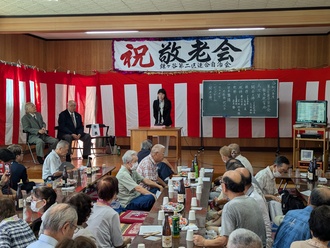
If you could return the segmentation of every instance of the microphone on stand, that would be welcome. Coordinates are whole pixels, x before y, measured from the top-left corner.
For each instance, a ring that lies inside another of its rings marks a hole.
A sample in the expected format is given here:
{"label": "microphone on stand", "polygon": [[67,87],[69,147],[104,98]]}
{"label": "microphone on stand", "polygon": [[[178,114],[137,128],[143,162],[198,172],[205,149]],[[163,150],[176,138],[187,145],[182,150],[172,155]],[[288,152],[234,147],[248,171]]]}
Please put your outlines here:
{"label": "microphone on stand", "polygon": [[161,122],[160,124],[161,120],[161,110],[159,106],[158,113],[157,125],[161,125]]}

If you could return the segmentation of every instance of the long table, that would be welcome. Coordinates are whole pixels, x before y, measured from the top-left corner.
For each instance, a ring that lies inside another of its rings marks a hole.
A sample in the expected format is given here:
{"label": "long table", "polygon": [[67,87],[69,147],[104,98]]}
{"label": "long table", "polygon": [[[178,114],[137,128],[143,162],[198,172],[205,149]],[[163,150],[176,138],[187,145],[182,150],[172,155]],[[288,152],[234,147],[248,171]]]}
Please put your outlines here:
{"label": "long table", "polygon": [[[211,174],[209,183],[208,181],[203,183],[202,195],[200,200],[198,200],[198,207],[202,207],[202,210],[196,210],[196,224],[199,230],[193,233],[204,235],[206,231],[205,226],[209,195],[211,184],[212,176]],[[168,188],[165,188],[155,203],[142,225],[161,225],[158,221],[158,213],[161,208],[162,203],[164,197],[168,196]],[[134,248],[138,246],[138,244],[143,243],[145,244],[145,247],[160,248],[162,247],[161,239],[157,241],[151,241],[144,238],[140,235],[137,235],[132,242],[130,247]],[[191,198],[196,196],[195,192],[196,188],[186,188],[186,198],[184,206],[184,210],[180,213],[184,217],[188,219],[189,211],[191,208]],[[182,246],[187,247],[187,245],[190,247],[194,247],[192,242],[186,242],[186,231],[180,231],[180,238],[173,238],[172,240],[173,244],[172,247],[178,247]],[[173,202],[177,202],[177,193],[175,192],[173,198],[168,200]],[[157,237],[161,237],[161,235]],[[206,176],[209,177],[209,175]]]}
{"label": "long table", "polygon": [[[178,165],[180,165],[181,161],[181,131],[182,127],[159,127],[155,126],[157,127],[142,127],[134,128],[130,129],[131,133],[130,142],[130,147],[132,150],[139,151],[141,148],[141,143],[149,137],[154,136],[167,136],[174,137],[176,138],[175,145],[176,146],[175,157],[174,157]],[[167,157],[170,158],[172,157]]]}
{"label": "long table", "polygon": [[327,182],[321,182],[317,181],[311,182],[308,180],[306,176],[302,176],[301,174],[297,175],[293,173],[289,175],[290,174],[286,173],[280,177],[281,181],[279,186],[279,190],[284,182],[284,187],[281,189],[286,189],[287,185],[291,182],[294,184],[296,192],[306,201],[307,204],[308,198],[308,196],[303,192],[310,190],[310,191],[317,187],[330,187],[330,178],[327,178]]}
{"label": "long table", "polygon": [[[88,176],[83,172],[79,170],[78,171],[77,185],[75,188],[74,192],[85,192],[88,188],[89,187],[93,186],[98,181],[104,177],[108,175],[111,175],[112,171],[117,167],[114,166],[107,166],[103,167],[98,167],[101,169],[94,173],[92,173],[92,176]],[[18,216],[24,220],[28,223],[32,222],[40,216],[38,213],[33,212],[30,208],[30,203],[26,203],[22,211],[17,211]],[[55,189],[55,190],[57,194],[57,202],[62,202],[64,195],[62,188],[59,187]],[[69,173],[69,177],[73,179],[73,173]],[[68,192],[68,194],[72,193],[73,192]]]}

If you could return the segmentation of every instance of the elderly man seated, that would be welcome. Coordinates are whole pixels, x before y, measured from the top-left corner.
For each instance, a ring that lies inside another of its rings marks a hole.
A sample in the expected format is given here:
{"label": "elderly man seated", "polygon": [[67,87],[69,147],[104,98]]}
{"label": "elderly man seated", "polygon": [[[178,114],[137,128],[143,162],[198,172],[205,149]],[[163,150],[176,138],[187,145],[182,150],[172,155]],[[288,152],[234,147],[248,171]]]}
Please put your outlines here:
{"label": "elderly man seated", "polygon": [[207,240],[199,235],[194,235],[194,241],[195,245],[209,247],[209,246],[226,247],[229,235],[235,230],[239,228],[245,228],[256,233],[261,239],[264,247],[266,244],[266,235],[265,226],[261,212],[255,199],[244,194],[245,186],[245,181],[241,174],[237,171],[229,171],[225,172],[221,181],[222,191],[230,200],[224,207],[222,213],[222,223],[220,236],[212,240]]}
{"label": "elderly man seated", "polygon": [[[150,154],[143,159],[138,165],[137,170],[136,168],[137,173],[138,173],[145,178],[149,179],[163,186],[164,187],[166,187],[166,184],[161,178],[158,174],[158,169],[157,164],[163,161],[165,148],[162,144],[157,144],[152,147]],[[149,185],[143,184],[141,185],[155,194],[157,190],[156,188],[152,189]]]}
{"label": "elderly man seated", "polygon": [[70,205],[65,203],[56,204],[49,208],[43,217],[43,234],[40,235],[38,240],[30,244],[27,248],[47,248],[56,247],[57,243],[61,241],[65,238],[72,238],[73,235],[77,226],[78,217],[75,208]]}
{"label": "elderly man seated", "polygon": [[154,194],[138,184],[143,183],[149,186],[162,190],[163,188],[162,186],[151,180],[142,176],[136,172],[136,168],[138,164],[138,159],[136,151],[128,150],[122,157],[123,164],[120,169],[116,176],[119,182],[119,188],[118,199],[122,206],[127,209],[134,210],[144,210],[149,211],[152,207],[154,203],[156,198]]}

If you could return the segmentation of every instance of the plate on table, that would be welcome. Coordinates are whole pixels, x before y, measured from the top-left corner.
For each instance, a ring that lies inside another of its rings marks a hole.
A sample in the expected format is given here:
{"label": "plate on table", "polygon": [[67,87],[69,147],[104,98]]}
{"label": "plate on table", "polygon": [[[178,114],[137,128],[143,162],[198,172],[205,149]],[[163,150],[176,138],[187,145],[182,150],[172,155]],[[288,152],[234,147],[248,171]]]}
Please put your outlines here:
{"label": "plate on table", "polygon": [[187,171],[181,171],[180,174],[181,177],[187,177],[189,172]]}
{"label": "plate on table", "polygon": [[173,212],[175,211],[180,212],[184,209],[184,205],[180,203],[178,203],[170,202],[162,206],[162,208],[164,211],[165,212]]}
{"label": "plate on table", "polygon": [[74,186],[77,182],[77,180],[75,179],[67,179],[67,183],[65,184],[63,180],[61,179],[62,180],[58,182],[56,186],[59,187],[67,187]]}

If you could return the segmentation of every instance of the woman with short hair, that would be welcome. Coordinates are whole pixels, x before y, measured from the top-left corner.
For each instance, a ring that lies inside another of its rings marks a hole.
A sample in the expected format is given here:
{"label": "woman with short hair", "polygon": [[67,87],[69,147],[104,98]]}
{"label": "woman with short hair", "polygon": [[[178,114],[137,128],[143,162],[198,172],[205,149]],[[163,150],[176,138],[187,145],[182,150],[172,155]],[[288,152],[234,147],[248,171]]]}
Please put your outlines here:
{"label": "woman with short hair", "polygon": [[98,199],[93,208],[92,213],[87,222],[88,226],[87,229],[90,230],[96,239],[99,247],[110,248],[126,247],[127,244],[131,242],[131,238],[123,239],[120,227],[119,215],[115,210],[110,207],[111,202],[113,201],[118,193],[118,181],[116,177],[110,176],[106,176],[97,183],[97,187]]}

